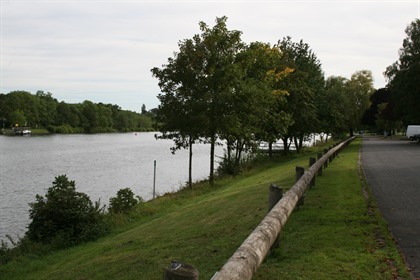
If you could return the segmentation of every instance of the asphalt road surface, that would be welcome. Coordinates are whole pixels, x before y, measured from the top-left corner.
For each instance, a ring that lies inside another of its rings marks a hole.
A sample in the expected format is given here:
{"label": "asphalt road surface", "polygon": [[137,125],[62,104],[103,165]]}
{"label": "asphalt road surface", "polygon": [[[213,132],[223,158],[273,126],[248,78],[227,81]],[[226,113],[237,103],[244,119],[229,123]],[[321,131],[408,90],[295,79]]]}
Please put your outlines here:
{"label": "asphalt road surface", "polygon": [[407,266],[411,271],[413,278],[420,278],[420,143],[381,137],[369,137],[365,136],[363,139],[362,152],[362,163],[366,178],[370,186],[379,208],[389,225],[391,231],[406,260]]}

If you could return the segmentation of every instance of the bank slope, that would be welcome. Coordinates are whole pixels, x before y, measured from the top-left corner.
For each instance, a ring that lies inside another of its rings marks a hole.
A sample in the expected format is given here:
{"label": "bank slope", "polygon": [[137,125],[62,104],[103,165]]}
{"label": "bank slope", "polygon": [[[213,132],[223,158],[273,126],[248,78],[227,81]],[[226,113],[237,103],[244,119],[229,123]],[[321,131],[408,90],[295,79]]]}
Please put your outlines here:
{"label": "bank slope", "polygon": [[[163,268],[169,265],[172,260],[178,260],[194,265],[200,271],[200,279],[210,279],[258,224],[267,212],[268,187],[272,182],[288,188],[293,184],[295,165],[307,166],[309,157],[314,153],[307,153],[264,165],[236,178],[219,181],[217,187],[210,191],[205,187],[198,187],[193,191],[185,191],[160,198],[156,201],[144,204],[131,218],[131,226],[117,234],[94,242],[42,257],[25,257],[0,267],[1,279],[162,279]],[[396,270],[384,260],[391,260],[398,265],[401,261],[390,244],[377,249],[376,228],[383,226],[376,215],[367,215],[368,208],[363,198],[357,174],[357,154],[360,143],[356,141],[347,148],[318,179],[315,189],[308,191],[305,205],[293,213],[282,236],[282,244],[257,272],[256,279],[315,279],[349,278],[378,279],[388,279]],[[309,273],[315,270],[318,274]]]}

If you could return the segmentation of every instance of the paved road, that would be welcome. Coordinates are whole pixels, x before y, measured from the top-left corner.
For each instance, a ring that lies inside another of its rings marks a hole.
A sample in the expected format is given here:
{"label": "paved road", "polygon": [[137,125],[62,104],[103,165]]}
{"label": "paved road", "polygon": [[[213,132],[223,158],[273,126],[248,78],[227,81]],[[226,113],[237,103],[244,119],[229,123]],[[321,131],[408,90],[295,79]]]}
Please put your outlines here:
{"label": "paved road", "polygon": [[414,278],[420,278],[420,144],[413,142],[394,139],[385,139],[382,137],[364,137],[362,148],[362,162],[366,177],[381,212],[389,224],[390,229],[403,253]]}

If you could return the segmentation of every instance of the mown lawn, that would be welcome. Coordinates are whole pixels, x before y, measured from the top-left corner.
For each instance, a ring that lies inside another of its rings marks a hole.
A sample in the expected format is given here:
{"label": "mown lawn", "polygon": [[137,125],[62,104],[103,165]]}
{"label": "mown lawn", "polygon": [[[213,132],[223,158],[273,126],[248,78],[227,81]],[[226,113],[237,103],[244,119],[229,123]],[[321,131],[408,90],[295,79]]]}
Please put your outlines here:
{"label": "mown lawn", "polygon": [[[258,271],[255,279],[396,279],[397,277],[409,279],[408,273],[380,215],[371,197],[365,198],[369,191],[364,180],[359,178],[357,162],[360,140],[356,140],[340,154],[338,158],[331,164],[322,177],[317,177],[317,186],[313,189],[306,192],[305,205],[293,214],[281,236],[281,246],[265,262]],[[362,188],[366,190],[364,197]]]}
{"label": "mown lawn", "polygon": [[[293,183],[296,164],[307,167],[309,157],[317,153],[313,150],[302,155],[283,158],[274,162],[266,163],[236,178],[220,180],[213,189],[205,184],[197,185],[194,190],[184,190],[144,204],[131,215],[129,225],[123,226],[112,235],[94,242],[45,256],[26,256],[0,267],[0,279],[162,279],[163,268],[168,266],[173,259],[194,265],[200,271],[200,279],[210,279],[222,266],[267,213],[268,187],[272,182],[289,189]],[[280,248],[268,257],[257,272],[255,279],[393,279],[393,273],[403,277],[408,277],[399,255],[389,237],[384,224],[373,206],[368,207],[362,193],[360,181],[357,172],[357,157],[360,141],[355,141],[329,166],[322,177],[317,177],[316,187],[307,192],[304,206],[294,212],[282,235]]]}

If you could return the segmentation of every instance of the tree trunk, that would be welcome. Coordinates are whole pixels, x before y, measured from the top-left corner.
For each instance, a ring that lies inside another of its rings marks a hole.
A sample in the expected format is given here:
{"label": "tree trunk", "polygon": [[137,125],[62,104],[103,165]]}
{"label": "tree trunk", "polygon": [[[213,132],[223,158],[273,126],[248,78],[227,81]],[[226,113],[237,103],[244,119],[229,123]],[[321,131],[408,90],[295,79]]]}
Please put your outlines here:
{"label": "tree trunk", "polygon": [[227,158],[228,162],[231,162],[231,158],[232,148],[233,145],[231,141],[228,138],[227,143]]}
{"label": "tree trunk", "polygon": [[283,146],[283,150],[284,154],[286,154],[287,155],[289,151],[288,138],[289,137],[284,137],[286,138],[282,138],[284,148]]}
{"label": "tree trunk", "polygon": [[212,134],[211,139],[210,159],[210,168],[209,181],[210,185],[213,185],[214,183],[214,163],[215,145],[215,134]]}
{"label": "tree trunk", "polygon": [[299,144],[298,139],[295,135],[295,137],[293,137],[293,139],[295,146],[296,152],[299,153],[300,152],[299,148]]}
{"label": "tree trunk", "polygon": [[273,148],[272,150],[273,143],[271,141],[267,144],[269,144],[269,152],[268,150],[269,154],[269,158],[272,158],[273,156]]}
{"label": "tree trunk", "polygon": [[192,189],[192,161],[193,151],[192,153],[193,140],[190,136],[189,138],[189,179],[188,183],[190,188]]}
{"label": "tree trunk", "polygon": [[245,141],[238,140],[237,143],[237,147],[235,163],[236,163],[238,167],[239,166],[241,158],[242,152],[244,148],[245,144]]}
{"label": "tree trunk", "polygon": [[301,136],[300,134],[299,141],[299,150],[302,150],[303,146],[303,142],[304,136],[303,133]]}

